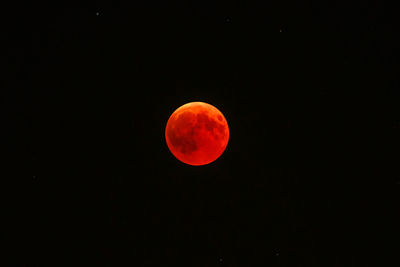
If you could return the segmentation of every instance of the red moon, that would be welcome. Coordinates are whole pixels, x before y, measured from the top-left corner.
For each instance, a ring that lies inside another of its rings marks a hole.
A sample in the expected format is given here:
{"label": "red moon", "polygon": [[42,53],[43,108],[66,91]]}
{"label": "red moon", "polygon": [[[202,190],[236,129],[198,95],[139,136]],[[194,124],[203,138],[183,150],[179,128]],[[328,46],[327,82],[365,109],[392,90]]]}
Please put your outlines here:
{"label": "red moon", "polygon": [[229,137],[229,130],[227,121],[221,112],[215,107],[209,104],[202,102],[190,102],[180,107],[173,112],[168,121],[166,126],[165,133],[166,141],[169,149],[174,156],[179,160],[187,164],[196,166],[208,164],[219,158],[224,151],[228,143]]}

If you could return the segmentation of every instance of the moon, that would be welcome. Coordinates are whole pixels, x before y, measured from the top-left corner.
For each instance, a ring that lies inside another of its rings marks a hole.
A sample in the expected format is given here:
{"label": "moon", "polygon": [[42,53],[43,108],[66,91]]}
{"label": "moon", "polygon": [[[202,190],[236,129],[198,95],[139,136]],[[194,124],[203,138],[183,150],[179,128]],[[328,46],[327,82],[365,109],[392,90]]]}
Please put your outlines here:
{"label": "moon", "polygon": [[165,131],[165,136],[167,145],[172,154],[179,160],[184,163],[195,166],[208,164],[214,161],[222,155],[228,143],[229,137],[229,129],[227,121],[223,114],[215,107],[209,104],[202,102],[191,102],[181,106],[172,113],[168,120]]}

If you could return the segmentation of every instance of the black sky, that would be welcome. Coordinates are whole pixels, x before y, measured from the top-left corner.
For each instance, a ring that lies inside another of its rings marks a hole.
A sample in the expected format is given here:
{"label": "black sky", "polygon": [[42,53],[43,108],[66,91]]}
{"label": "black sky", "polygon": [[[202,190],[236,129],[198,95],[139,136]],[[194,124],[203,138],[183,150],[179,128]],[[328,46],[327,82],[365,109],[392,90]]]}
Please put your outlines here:
{"label": "black sky", "polygon": [[[5,237],[7,266],[243,266],[397,266],[399,211],[399,134],[398,31],[395,27],[395,8],[382,1],[310,1],[304,2],[274,1],[262,4],[226,1],[217,4],[200,1],[149,3],[93,1],[79,6],[68,4],[17,6],[2,10],[1,95],[7,158],[5,164],[14,174],[4,176],[4,226],[0,232]],[[199,168],[178,162],[168,150],[163,136],[167,119],[176,108],[190,101],[202,101],[215,105],[225,116],[230,126],[230,140],[224,155],[213,163]]]}

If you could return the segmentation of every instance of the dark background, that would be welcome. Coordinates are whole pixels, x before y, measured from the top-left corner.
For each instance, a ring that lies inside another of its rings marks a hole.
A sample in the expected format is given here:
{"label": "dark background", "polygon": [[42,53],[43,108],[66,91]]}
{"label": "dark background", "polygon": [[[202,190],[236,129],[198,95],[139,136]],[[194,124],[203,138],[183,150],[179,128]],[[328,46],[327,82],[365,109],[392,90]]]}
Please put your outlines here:
{"label": "dark background", "polygon": [[[4,171],[10,169],[12,174],[3,175],[3,207],[1,235],[5,245],[6,266],[358,266],[398,266],[399,240],[399,98],[398,31],[395,27],[396,9],[383,1],[266,1],[262,4],[245,1],[241,3],[192,1],[159,3],[152,1],[92,1],[76,6],[59,2],[48,5],[17,3],[1,10],[1,104],[7,156]],[[190,101],[203,101],[216,106],[227,118],[230,129],[229,145],[223,155],[214,163],[200,167],[187,166],[175,159],[166,146],[164,132],[167,119],[176,108]]]}

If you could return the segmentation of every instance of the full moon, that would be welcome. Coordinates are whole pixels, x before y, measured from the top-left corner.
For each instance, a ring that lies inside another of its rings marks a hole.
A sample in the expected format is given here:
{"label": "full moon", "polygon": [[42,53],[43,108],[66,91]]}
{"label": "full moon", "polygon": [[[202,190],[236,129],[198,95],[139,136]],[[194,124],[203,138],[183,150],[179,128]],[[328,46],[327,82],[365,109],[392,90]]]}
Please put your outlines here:
{"label": "full moon", "polygon": [[181,106],[172,113],[167,123],[165,131],[166,142],[169,149],[176,158],[184,163],[195,166],[208,164],[219,158],[224,151],[228,143],[229,137],[229,130],[227,121],[221,112],[215,107],[209,104],[202,102],[191,102]]}

